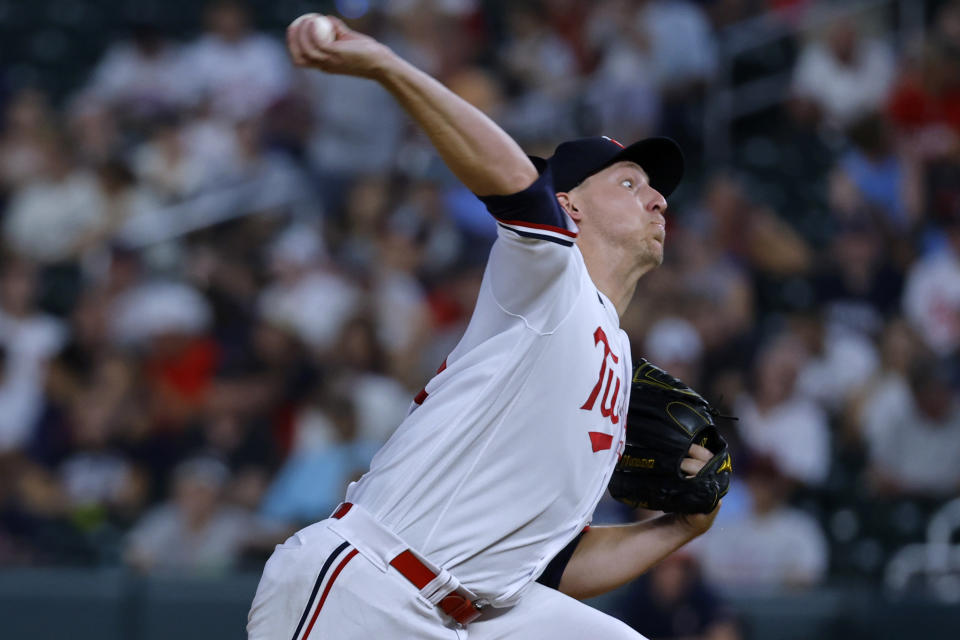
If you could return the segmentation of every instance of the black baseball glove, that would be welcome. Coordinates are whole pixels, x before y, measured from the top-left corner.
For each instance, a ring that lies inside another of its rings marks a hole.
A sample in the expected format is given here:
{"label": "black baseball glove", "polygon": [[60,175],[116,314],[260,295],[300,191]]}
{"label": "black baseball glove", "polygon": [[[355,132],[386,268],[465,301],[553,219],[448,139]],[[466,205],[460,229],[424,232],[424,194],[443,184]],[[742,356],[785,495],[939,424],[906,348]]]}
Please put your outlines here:
{"label": "black baseball glove", "polygon": [[[625,448],[608,486],[613,498],[631,506],[674,513],[710,513],[728,490],[732,466],[727,444],[718,431],[714,420],[719,414],[704,398],[685,384],[642,358],[634,371],[627,423]],[[713,457],[695,476],[689,477],[681,471],[681,462],[694,442],[714,453]]]}

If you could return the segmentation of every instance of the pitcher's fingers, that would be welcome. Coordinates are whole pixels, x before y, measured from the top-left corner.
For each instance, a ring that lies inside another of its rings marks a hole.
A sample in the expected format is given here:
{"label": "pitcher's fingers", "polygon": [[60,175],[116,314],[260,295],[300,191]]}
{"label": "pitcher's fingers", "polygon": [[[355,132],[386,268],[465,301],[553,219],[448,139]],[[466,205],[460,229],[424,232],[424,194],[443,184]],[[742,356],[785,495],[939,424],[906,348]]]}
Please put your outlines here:
{"label": "pitcher's fingers", "polygon": [[286,40],[291,57],[296,65],[303,65],[307,63],[303,53],[299,38],[299,32],[303,26],[313,14],[306,14],[299,17],[290,24],[286,31]]}
{"label": "pitcher's fingers", "polygon": [[684,458],[681,462],[681,471],[688,476],[694,476],[706,465],[705,461],[703,461],[691,458]]}
{"label": "pitcher's fingers", "polygon": [[697,444],[692,444],[687,452],[687,456],[706,462],[713,458],[714,454],[709,450]]}
{"label": "pitcher's fingers", "polygon": [[298,27],[296,34],[297,40],[300,46],[301,53],[308,63],[316,60],[315,51],[316,53],[316,47],[311,38],[312,25],[308,21]]}
{"label": "pitcher's fingers", "polygon": [[[300,47],[300,52],[307,65],[315,65],[327,62],[330,58],[322,51],[322,46],[317,43],[314,38],[313,33],[314,28],[311,21],[309,19],[297,27],[295,36]],[[318,16],[321,14],[308,14],[309,17]]]}
{"label": "pitcher's fingers", "polygon": [[333,16],[327,16],[330,20],[334,28],[335,40],[340,38],[342,36],[351,33],[350,29],[340,18]]}

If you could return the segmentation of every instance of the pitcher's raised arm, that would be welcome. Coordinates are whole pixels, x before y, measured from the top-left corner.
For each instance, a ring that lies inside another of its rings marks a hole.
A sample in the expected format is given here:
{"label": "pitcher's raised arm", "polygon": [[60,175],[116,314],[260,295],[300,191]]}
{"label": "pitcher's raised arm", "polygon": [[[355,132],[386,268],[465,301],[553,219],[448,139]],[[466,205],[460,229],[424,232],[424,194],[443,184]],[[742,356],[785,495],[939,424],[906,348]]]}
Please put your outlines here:
{"label": "pitcher's raised arm", "polygon": [[539,173],[516,142],[492,120],[436,80],[399,57],[390,48],[371,37],[349,29],[342,21],[333,17],[334,40],[320,41],[309,19],[297,19],[287,30],[287,43],[292,59],[297,66],[313,68],[326,72],[369,78],[381,84],[414,119],[428,136],[446,164],[464,185],[478,195],[505,195],[520,192],[535,181]]}

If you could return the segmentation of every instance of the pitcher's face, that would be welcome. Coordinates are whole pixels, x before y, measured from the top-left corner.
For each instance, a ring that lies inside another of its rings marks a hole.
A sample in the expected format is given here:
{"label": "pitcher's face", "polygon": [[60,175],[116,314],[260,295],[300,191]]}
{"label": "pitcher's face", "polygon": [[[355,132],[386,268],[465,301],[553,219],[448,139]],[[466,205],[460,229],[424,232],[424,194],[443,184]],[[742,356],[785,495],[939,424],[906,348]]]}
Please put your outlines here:
{"label": "pitcher's face", "polygon": [[668,205],[663,195],[650,185],[647,175],[638,164],[623,160],[592,175],[569,193],[570,206],[575,206],[582,214],[580,234],[598,235],[603,243],[613,247],[623,247],[636,254],[639,263],[657,266],[662,262],[665,237],[665,222],[664,213]]}

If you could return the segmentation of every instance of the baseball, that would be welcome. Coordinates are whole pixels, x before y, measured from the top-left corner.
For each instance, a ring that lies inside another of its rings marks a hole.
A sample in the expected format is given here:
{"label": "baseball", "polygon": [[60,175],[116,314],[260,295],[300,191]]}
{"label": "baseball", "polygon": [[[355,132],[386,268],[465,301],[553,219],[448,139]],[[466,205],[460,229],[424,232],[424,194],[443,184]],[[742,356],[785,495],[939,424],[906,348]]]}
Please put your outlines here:
{"label": "baseball", "polygon": [[295,29],[306,23],[307,33],[306,33],[310,46],[306,53],[312,54],[317,53],[316,48],[328,44],[336,39],[334,26],[331,20],[327,17],[323,15],[315,13],[309,13],[300,16],[291,23],[290,28]]}
{"label": "baseball", "polygon": [[314,42],[319,45],[325,45],[335,40],[334,26],[331,20],[325,16],[321,15],[316,15],[311,18],[311,35]]}

